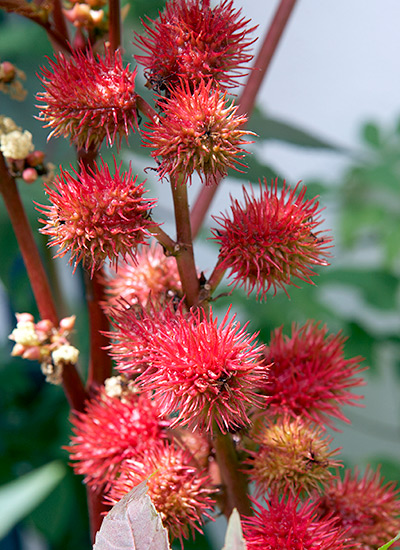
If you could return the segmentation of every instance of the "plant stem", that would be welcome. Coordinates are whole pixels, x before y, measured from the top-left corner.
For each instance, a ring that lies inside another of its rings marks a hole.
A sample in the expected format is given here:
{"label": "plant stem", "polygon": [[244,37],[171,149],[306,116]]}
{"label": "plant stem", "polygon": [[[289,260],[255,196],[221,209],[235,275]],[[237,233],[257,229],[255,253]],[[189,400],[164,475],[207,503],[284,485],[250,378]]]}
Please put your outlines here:
{"label": "plant stem", "polygon": [[[275,14],[253,66],[253,70],[250,73],[243,91],[238,103],[237,116],[245,114],[249,117],[253,109],[258,91],[270,65],[270,63],[276,50],[284,30],[297,0],[281,0],[280,4]],[[218,183],[202,188],[192,209],[191,216],[191,224],[193,239],[197,236],[217,189]]]}
{"label": "plant stem", "polygon": [[121,43],[121,25],[120,4],[120,0],[109,0],[109,27],[110,47],[112,51],[116,51],[120,47]]}
{"label": "plant stem", "polygon": [[86,298],[88,309],[90,333],[90,358],[87,385],[89,393],[104,383],[105,379],[111,377],[112,367],[111,359],[105,348],[109,345],[109,339],[104,333],[110,329],[108,320],[100,304],[101,302],[105,301],[104,287],[103,282],[104,278],[101,271],[95,273],[92,279],[89,279],[88,273],[84,271],[86,294]]}
{"label": "plant stem", "polygon": [[99,530],[103,519],[103,513],[107,511],[110,507],[104,504],[102,491],[96,491],[88,485],[86,488],[89,516],[91,538],[93,545],[95,541],[96,534]]}
{"label": "plant stem", "polygon": [[226,270],[226,269],[220,267],[220,261],[218,261],[214,268],[214,269],[209,278],[207,281],[209,291],[210,295],[211,296],[222,280],[225,274]]}
{"label": "plant stem", "polygon": [[182,184],[180,180],[171,179],[171,186],[173,198],[177,238],[177,242],[175,250],[177,265],[187,306],[191,307],[198,304],[200,287],[194,259],[193,244],[191,232],[189,210],[187,190],[186,184]]}
{"label": "plant stem", "polygon": [[144,115],[148,118],[153,121],[156,121],[158,118],[157,112],[141,97],[143,96],[137,95],[136,98],[136,105],[138,110]]}
{"label": "plant stem", "polygon": [[62,9],[61,0],[53,0],[53,12],[52,10],[54,25],[56,30],[63,36],[66,43],[69,43],[70,39],[66,22]]}
{"label": "plant stem", "polygon": [[35,242],[33,236],[14,178],[8,172],[3,155],[0,153],[0,188],[25,264],[32,289],[38,308],[41,319],[49,319],[54,325],[58,325],[58,317],[47,277]]}
{"label": "plant stem", "polygon": [[[2,154],[0,152],[0,188],[20,249],[41,319],[49,319],[54,325],[58,326],[58,317],[48,280],[21,200],[18,191],[15,180],[9,173]],[[83,410],[86,394],[80,377],[74,365],[70,364],[64,366],[63,375],[63,387],[70,406],[79,411]]]}
{"label": "plant stem", "polygon": [[176,250],[177,244],[174,240],[170,238],[168,234],[162,230],[158,224],[154,223],[154,226],[150,226],[148,229],[150,233],[154,236],[164,249],[167,255],[174,255]]}
{"label": "plant stem", "polygon": [[295,5],[297,0],[281,0],[258,54],[254,63],[254,68],[250,73],[242,94],[240,97],[237,115],[245,114],[246,113],[250,114],[254,106],[257,94],[265,77],[271,62]]}
{"label": "plant stem", "polygon": [[234,507],[236,507],[240,514],[249,516],[252,512],[247,489],[247,481],[245,475],[240,471],[238,457],[230,434],[224,434],[216,431],[213,442],[216,454],[216,458],[219,466],[223,483],[225,487],[226,495],[223,512],[226,517],[229,518]]}

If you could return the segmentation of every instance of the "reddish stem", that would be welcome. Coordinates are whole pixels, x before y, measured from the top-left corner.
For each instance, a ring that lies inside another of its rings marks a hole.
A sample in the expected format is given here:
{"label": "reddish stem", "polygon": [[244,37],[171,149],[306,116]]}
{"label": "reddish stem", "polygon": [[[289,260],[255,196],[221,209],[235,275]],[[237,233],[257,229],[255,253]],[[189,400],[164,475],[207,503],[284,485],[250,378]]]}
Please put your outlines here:
{"label": "reddish stem", "polygon": [[64,37],[65,42],[69,43],[70,39],[66,22],[62,9],[61,0],[53,0],[53,8],[52,12],[54,24],[55,28],[60,35]]}
{"label": "reddish stem", "polygon": [[54,51],[58,53],[58,52],[63,51],[68,53],[72,53],[72,49],[68,40],[65,35],[56,28],[49,22],[44,23],[40,21],[35,20],[36,24],[37,23],[45,29]]}
{"label": "reddish stem", "polygon": [[225,275],[226,269],[220,267],[220,262],[219,259],[217,263],[214,268],[214,269],[209,278],[207,281],[208,288],[210,295],[211,296],[215,290],[219,285]]}
{"label": "reddish stem", "polygon": [[85,273],[86,298],[88,307],[90,332],[90,358],[87,385],[89,393],[104,383],[105,379],[111,377],[112,367],[111,359],[106,350],[109,344],[109,339],[104,333],[110,331],[109,322],[102,309],[100,303],[105,301],[104,287],[103,283],[104,277],[101,271],[94,273],[93,279],[90,280],[86,272]]}
{"label": "reddish stem", "polygon": [[112,51],[116,51],[120,47],[121,43],[121,23],[120,4],[120,0],[109,0],[109,29],[110,47]]}
{"label": "reddish stem", "polygon": [[152,121],[155,122],[158,118],[157,112],[144,100],[142,96],[138,95],[136,97],[136,105],[138,110],[144,115]]}
{"label": "reddish stem", "polygon": [[26,215],[18,191],[15,180],[8,172],[3,155],[0,153],[0,188],[25,264],[32,289],[38,308],[41,319],[49,319],[54,325],[58,326],[58,317],[47,277]]}
{"label": "reddish stem", "polygon": [[104,512],[108,511],[110,507],[104,503],[103,491],[96,491],[87,485],[86,490],[88,505],[89,516],[91,536],[92,543],[94,544],[95,540],[96,534],[99,530],[101,526],[103,519]]}
{"label": "reddish stem", "polygon": [[[49,319],[56,327],[58,324],[58,317],[47,277],[24,209],[18,191],[15,180],[9,173],[2,154],[0,152],[0,188],[20,249],[24,262],[41,319]],[[63,387],[70,406],[79,411],[83,410],[86,394],[80,377],[74,365],[69,364],[64,367],[63,376]]]}
{"label": "reddish stem", "polygon": [[297,0],[282,0],[276,12],[254,63],[254,70],[251,71],[247,80],[246,85],[239,100],[237,115],[245,114],[246,113],[250,114],[254,106],[257,94],[265,77],[271,62],[295,5]]}
{"label": "reddish stem", "polygon": [[213,441],[217,460],[220,470],[222,481],[225,487],[226,497],[224,500],[224,509],[222,510],[226,517],[229,518],[235,506],[240,514],[248,516],[252,514],[251,505],[247,489],[247,481],[245,475],[241,472],[237,454],[230,434],[226,434],[216,433]]}
{"label": "reddish stem", "polygon": [[150,226],[148,229],[150,233],[154,236],[164,249],[167,255],[174,255],[177,247],[177,243],[171,239],[167,233],[162,230],[160,226],[155,223],[154,222],[154,226]]}
{"label": "reddish stem", "polygon": [[[105,379],[111,376],[112,368],[111,359],[106,350],[109,344],[109,339],[103,333],[109,331],[109,322],[100,304],[105,299],[104,292],[103,278],[100,272],[96,272],[91,280],[84,271],[87,304],[88,308],[90,339],[90,355],[87,384],[89,394],[93,392],[99,385],[102,385]],[[107,509],[103,503],[103,495],[101,491],[97,492],[88,487],[87,490],[87,496],[90,526],[92,540],[94,541],[95,536],[101,525],[103,517],[101,513]],[[90,149],[87,151],[83,149],[79,149],[77,153],[78,160],[82,162],[86,169],[94,170],[96,158],[98,153],[98,149]]]}
{"label": "reddish stem", "polygon": [[175,252],[178,269],[186,302],[189,308],[198,304],[200,287],[194,259],[193,246],[190,223],[187,189],[187,185],[171,178],[171,185],[174,207],[177,238],[177,244],[175,248]]}
{"label": "reddish stem", "polygon": [[[243,91],[238,103],[237,115],[241,115],[245,114],[250,115],[254,107],[256,97],[260,87],[269,67],[282,35],[297,0],[282,0],[265,37],[264,41],[255,61],[253,70],[250,73]],[[207,212],[216,192],[218,184],[215,184],[202,188],[192,209],[191,216],[191,222],[193,239],[197,236]]]}

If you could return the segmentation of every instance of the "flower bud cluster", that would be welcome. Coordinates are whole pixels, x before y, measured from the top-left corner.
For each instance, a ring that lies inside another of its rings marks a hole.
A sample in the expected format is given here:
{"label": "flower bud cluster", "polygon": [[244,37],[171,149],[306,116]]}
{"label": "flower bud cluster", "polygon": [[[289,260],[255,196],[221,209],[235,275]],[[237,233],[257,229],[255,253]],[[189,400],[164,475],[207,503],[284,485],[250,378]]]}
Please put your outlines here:
{"label": "flower bud cluster", "polygon": [[4,61],[0,63],[0,92],[2,92],[10,95],[13,100],[23,101],[26,97],[27,91],[23,86],[21,81],[26,80],[26,76],[24,72],[20,70],[14,65],[8,61]]}
{"label": "flower bud cluster", "polygon": [[75,321],[75,316],[68,317],[61,320],[59,326],[55,327],[53,323],[47,319],[35,323],[32,315],[28,313],[16,313],[17,325],[10,335],[9,338],[15,342],[12,352],[12,356],[20,356],[25,359],[34,360],[40,362],[42,371],[45,375],[47,381],[56,384],[60,384],[62,380],[63,369],[65,365],[71,364],[75,365],[78,361],[79,351],[69,343],[68,337],[74,327]]}
{"label": "flower bud cluster", "polygon": [[32,134],[26,130],[23,131],[11,118],[0,115],[0,150],[6,159],[9,171],[13,177],[21,177],[26,183],[31,184],[40,176],[47,180],[52,178],[53,172],[53,165],[44,163],[45,154],[41,151],[35,150],[32,140]]}
{"label": "flower bud cluster", "polygon": [[67,20],[73,24],[77,29],[84,29],[90,32],[95,31],[99,36],[105,33],[107,29],[107,25],[104,10],[100,9],[106,4],[106,0],[89,0],[85,2],[74,1],[66,2],[67,6],[62,10]]}

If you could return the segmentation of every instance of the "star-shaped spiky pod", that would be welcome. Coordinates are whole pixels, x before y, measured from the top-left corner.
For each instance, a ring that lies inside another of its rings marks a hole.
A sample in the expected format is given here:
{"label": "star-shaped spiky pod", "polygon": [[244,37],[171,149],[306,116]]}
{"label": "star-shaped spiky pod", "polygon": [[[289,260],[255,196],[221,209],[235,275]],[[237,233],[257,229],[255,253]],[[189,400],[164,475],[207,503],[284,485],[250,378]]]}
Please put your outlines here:
{"label": "star-shaped spiky pod", "polygon": [[51,204],[50,206],[40,206],[39,210],[47,216],[47,220],[39,220],[46,224],[40,231],[50,237],[50,246],[59,246],[58,256],[64,256],[69,250],[71,254],[70,263],[74,263],[75,267],[82,261],[92,277],[95,270],[100,269],[108,258],[112,264],[117,265],[119,257],[131,256],[134,260],[138,244],[144,243],[151,235],[149,228],[155,225],[147,215],[157,201],[143,197],[146,191],[143,183],[137,183],[137,176],[133,177],[131,169],[122,173],[115,163],[115,172],[112,176],[108,167],[104,162],[100,167],[96,165],[93,171],[87,170],[81,162],[79,174],[75,169],[72,174],[62,169],[52,186],[44,185]]}
{"label": "star-shaped spiky pod", "polygon": [[229,167],[238,170],[240,166],[246,166],[238,160],[243,158],[246,152],[242,147],[251,142],[244,140],[244,136],[254,134],[241,128],[246,121],[246,117],[235,115],[237,107],[226,100],[226,95],[211,87],[211,81],[207,84],[202,80],[192,92],[187,81],[181,81],[179,86],[171,92],[170,98],[160,99],[161,116],[147,125],[148,131],[143,132],[145,146],[153,148],[152,156],[158,160],[160,179],[168,175],[179,179],[180,183],[190,182],[193,173],[197,172],[205,184],[217,183],[221,177],[225,176]]}
{"label": "star-shaped spiky pod", "polygon": [[121,464],[129,458],[135,459],[166,435],[165,429],[168,424],[166,420],[160,417],[159,412],[154,403],[147,395],[127,389],[121,397],[108,395],[104,388],[88,401],[84,412],[76,412],[71,417],[74,435],[72,436],[70,445],[66,448],[69,452],[76,473],[85,476],[85,482],[96,488],[108,489],[115,481],[119,474]]}
{"label": "star-shaped spiky pod", "polygon": [[164,303],[176,297],[182,298],[182,289],[175,257],[166,256],[162,248],[153,241],[150,246],[144,246],[140,248],[134,260],[129,256],[125,262],[120,262],[116,272],[112,272],[106,281],[107,300],[104,305],[106,309],[120,305],[122,298],[127,307],[138,304],[145,307],[150,300]]}
{"label": "star-shaped spiky pod", "polygon": [[262,506],[254,500],[254,516],[243,519],[244,534],[248,550],[263,550],[268,549],[291,550],[341,550],[352,547],[346,540],[341,529],[337,527],[335,518],[317,519],[316,515],[315,506],[311,499],[301,502],[299,498],[290,493],[279,496],[275,491],[263,500]]}
{"label": "star-shaped spiky pod", "polygon": [[245,460],[249,466],[249,476],[255,482],[256,492],[258,496],[263,494],[270,489],[283,493],[285,490],[289,490],[294,494],[310,494],[313,489],[323,490],[324,485],[333,475],[331,469],[340,465],[334,458],[339,449],[331,451],[329,445],[333,439],[323,434],[323,430],[300,417],[293,419],[286,416],[279,417],[274,421],[264,423],[251,432],[251,442],[257,444],[257,450],[249,450],[250,459]]}
{"label": "star-shaped spiky pod", "polygon": [[149,86],[158,92],[174,88],[179,82],[182,77],[196,87],[201,80],[209,81],[223,88],[236,86],[238,78],[247,73],[246,65],[252,60],[249,50],[254,41],[249,36],[256,27],[248,28],[249,21],[240,17],[241,10],[234,10],[232,1],[224,0],[212,9],[209,0],[172,0],[167,3],[164,11],[154,23],[153,28],[148,24],[143,23],[146,32],[144,36],[136,35],[135,43],[147,54],[135,56],[136,60],[145,67]]}
{"label": "star-shaped spiky pod", "polygon": [[137,124],[135,83],[136,69],[132,72],[128,67],[123,67],[120,51],[112,52],[106,48],[105,56],[95,54],[90,50],[85,51],[75,50],[69,58],[62,53],[57,54],[54,61],[49,59],[51,69],[44,67],[42,71],[41,81],[45,90],[36,96],[44,104],[39,106],[41,113],[39,118],[45,122],[45,127],[51,128],[50,136],[66,136],[79,148],[99,148],[106,137],[110,146],[116,141],[119,146],[123,137],[127,138],[130,131],[134,131]]}
{"label": "star-shaped spiky pod", "polygon": [[232,286],[244,287],[249,295],[255,289],[260,300],[264,299],[271,286],[276,294],[278,287],[285,290],[286,285],[294,285],[293,278],[298,278],[312,284],[311,277],[315,275],[313,268],[318,265],[327,266],[327,250],[330,246],[331,238],[324,235],[324,231],[315,231],[321,222],[319,204],[313,199],[305,199],[306,187],[297,194],[299,183],[291,190],[284,181],[280,194],[278,190],[278,183],[276,179],[270,186],[264,180],[264,186],[260,183],[260,197],[257,199],[252,188],[249,192],[244,188],[244,205],[236,199],[232,200],[230,213],[214,218],[221,226],[213,230],[214,238],[220,246],[220,269],[230,269],[229,277],[233,279]]}
{"label": "star-shaped spiky pod", "polygon": [[[324,493],[318,496],[316,502],[318,515],[322,518],[333,513],[338,519],[340,527],[347,530],[347,536],[352,539],[360,550],[376,550],[397,535],[400,530],[400,504],[399,495],[400,491],[393,482],[385,483],[378,469],[375,473],[369,466],[363,475],[356,468],[354,472],[347,469],[342,479],[339,473],[324,487]],[[398,548],[398,544],[394,543],[393,548]]]}
{"label": "star-shaped spiky pod", "polygon": [[268,410],[273,414],[288,414],[294,417],[300,416],[320,425],[333,427],[332,417],[349,422],[341,410],[343,405],[353,404],[362,397],[352,393],[351,388],[364,385],[363,379],[357,376],[364,368],[360,366],[361,357],[344,359],[344,343],[346,339],[340,334],[330,334],[326,325],[309,321],[303,326],[292,325],[292,336],[284,336],[282,326],[272,333],[269,344],[264,351],[266,364],[272,364],[269,370],[268,380],[261,390],[268,398]]}
{"label": "star-shaped spiky pod", "polygon": [[209,319],[203,318],[202,311],[184,313],[179,309],[175,312],[129,310],[117,312],[113,320],[117,332],[112,333],[113,343],[110,351],[118,363],[116,368],[129,376],[140,372],[136,382],[146,390],[151,392],[161,412],[166,415],[173,414],[172,426],[183,425],[195,430],[212,432],[217,428],[223,432],[242,427],[249,423],[248,413],[252,407],[261,405],[263,398],[258,395],[258,387],[266,378],[268,367],[260,364],[262,347],[257,344],[255,334],[250,334],[227,313],[220,325],[211,313]]}

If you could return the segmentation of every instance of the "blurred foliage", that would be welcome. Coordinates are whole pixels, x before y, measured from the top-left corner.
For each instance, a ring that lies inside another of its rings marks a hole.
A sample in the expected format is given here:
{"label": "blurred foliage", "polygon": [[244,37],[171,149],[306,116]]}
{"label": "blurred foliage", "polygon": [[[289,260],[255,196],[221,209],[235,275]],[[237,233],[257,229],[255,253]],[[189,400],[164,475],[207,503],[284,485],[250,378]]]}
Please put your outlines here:
{"label": "blurred foliage", "polygon": [[[257,132],[261,141],[280,140],[296,146],[340,152],[348,156],[351,164],[341,180],[332,184],[322,181],[305,182],[310,196],[320,194],[322,204],[335,212],[335,257],[331,268],[320,270],[314,286],[301,283],[299,288],[289,288],[290,300],[283,291],[261,304],[238,291],[217,301],[218,307],[224,308],[232,302],[244,319],[251,319],[250,330],[260,331],[260,339],[267,343],[272,330],[283,324],[288,333],[293,322],[303,323],[309,318],[328,323],[329,330],[342,332],[349,338],[346,344],[346,356],[362,355],[376,375],[386,366],[375,362],[379,349],[390,344],[399,352],[400,348],[399,326],[391,320],[398,314],[399,302],[400,194],[400,123],[390,132],[373,123],[364,125],[362,149],[357,153],[346,151],[338,145],[329,143],[306,131],[275,119],[258,110],[249,123],[249,128]],[[0,484],[4,484],[55,459],[67,463],[67,454],[62,449],[69,437],[68,407],[61,389],[45,384],[37,364],[10,357],[11,344],[4,341],[1,348],[0,383],[3,390],[0,395]],[[21,104],[13,102],[7,97],[1,95],[1,110],[34,135],[35,148],[45,150],[49,160],[57,164],[68,164],[74,160],[73,150],[66,140],[52,140],[46,145],[47,132],[35,118],[34,95],[41,87],[35,74],[43,63],[43,56],[52,54],[51,46],[44,33],[28,21],[0,13],[0,57],[14,63],[27,73],[28,100]],[[69,472],[52,493],[26,520],[26,525],[33,526],[43,534],[49,546],[55,550],[72,550],[89,547],[85,491],[80,479]],[[7,308],[2,320],[13,329],[15,311],[29,311],[38,316],[21,257],[4,206],[0,202],[0,248],[3,252],[0,264],[0,280],[6,290]],[[63,296],[63,314],[77,313],[76,345],[81,350],[82,364],[86,363],[88,343],[82,286],[77,274],[74,278],[75,295],[83,297],[80,301],[72,300],[68,293]],[[39,224],[32,200],[43,202],[42,188],[38,182],[32,186],[20,185],[23,200],[55,289],[58,285],[57,274],[49,260],[44,240],[36,230]],[[248,160],[249,170],[245,175],[235,171],[232,176],[246,183],[264,177],[269,179],[277,176],[276,171],[255,153]],[[132,3],[125,22],[128,28],[139,28],[138,18],[146,14],[155,18],[164,1],[139,0]],[[382,472],[389,478],[400,480],[399,464],[390,459],[383,459]],[[357,307],[344,308],[348,296],[352,296]],[[375,452],[376,460],[382,463],[382,453]],[[132,33],[126,32],[126,42],[133,40]],[[130,141],[134,146],[139,141],[135,135]],[[400,374],[400,360],[396,368]]]}
{"label": "blurred foliage", "polygon": [[0,487],[0,508],[2,511],[2,516],[0,526],[0,538],[4,537],[8,532],[12,528],[30,512],[36,508],[60,482],[65,475],[66,471],[65,466],[60,462],[54,461],[50,463],[24,475],[15,480]]}

